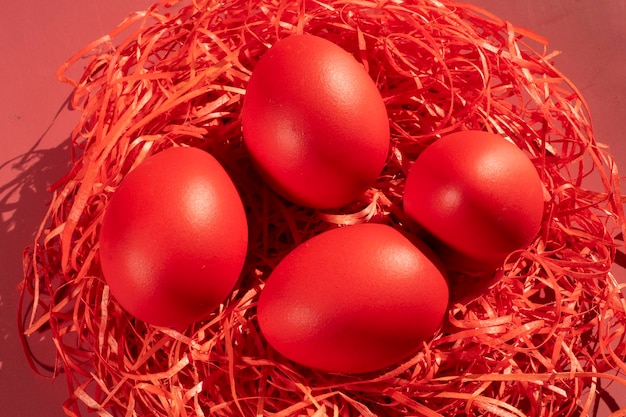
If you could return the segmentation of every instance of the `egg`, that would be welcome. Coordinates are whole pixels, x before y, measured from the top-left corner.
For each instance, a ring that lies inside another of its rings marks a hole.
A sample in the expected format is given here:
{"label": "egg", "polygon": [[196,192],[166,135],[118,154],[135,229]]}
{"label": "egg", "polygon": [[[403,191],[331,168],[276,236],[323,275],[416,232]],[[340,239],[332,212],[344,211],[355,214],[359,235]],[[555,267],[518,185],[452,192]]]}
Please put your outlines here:
{"label": "egg", "polygon": [[184,327],[207,316],[225,300],[237,283],[247,252],[248,236],[246,215],[239,195],[227,172],[213,156],[199,149],[178,147],[165,150],[145,160],[125,177],[111,197],[106,208],[100,231],[100,260],[102,272],[112,294],[122,307],[137,318],[155,325],[175,327]]}
{"label": "egg", "polygon": [[422,243],[409,237],[390,226],[379,224],[360,224],[326,231],[302,243],[285,256],[268,278],[258,300],[257,313],[260,329],[268,343],[283,356],[304,366],[329,372],[355,374],[379,370],[402,361],[418,350],[431,339],[442,323],[448,305],[448,288],[443,270],[435,255]]}
{"label": "egg", "polygon": [[339,207],[358,199],[376,180],[384,167],[390,143],[389,123],[385,105],[377,87],[364,68],[353,56],[337,45],[320,37],[306,34],[290,36],[277,42],[263,55],[254,68],[247,87],[241,113],[243,137],[251,158],[266,181],[279,194],[297,204],[320,209]]}
{"label": "egg", "polygon": [[435,249],[448,268],[457,271],[485,271],[501,266],[506,257],[515,250],[526,248],[536,238],[542,223],[544,204],[542,182],[535,166],[523,151],[500,135],[482,131],[460,131],[440,138],[422,152],[411,167],[406,181],[403,199],[406,216],[433,238]]}

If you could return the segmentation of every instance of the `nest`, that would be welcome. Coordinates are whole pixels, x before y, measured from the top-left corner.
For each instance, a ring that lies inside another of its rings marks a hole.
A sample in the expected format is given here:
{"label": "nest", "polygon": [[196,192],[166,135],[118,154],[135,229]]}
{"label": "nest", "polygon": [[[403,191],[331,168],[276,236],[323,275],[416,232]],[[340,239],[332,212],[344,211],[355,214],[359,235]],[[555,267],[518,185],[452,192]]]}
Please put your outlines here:
{"label": "nest", "polygon": [[[609,152],[594,139],[586,103],[574,85],[554,67],[544,39],[474,7],[448,0],[367,1],[355,0],[283,2],[272,0],[196,1],[189,5],[167,0],[130,16],[109,34],[88,45],[58,71],[61,80],[75,86],[71,104],[82,114],[72,136],[72,169],[54,185],[52,199],[33,246],[27,249],[20,312],[24,342],[34,333],[48,332],[55,342],[57,359],[54,376],[64,373],[70,391],[63,410],[71,417],[93,412],[101,416],[422,416],[475,415],[520,416],[566,416],[591,414],[607,382],[625,384],[626,304],[611,270],[626,224],[617,170]],[[326,229],[362,222],[382,222],[404,229],[401,212],[403,186],[409,166],[421,151],[441,135],[462,129],[481,129],[504,135],[527,153],[542,176],[548,201],[541,233],[530,247],[512,254],[498,272],[499,281],[473,299],[451,304],[442,329],[416,354],[403,363],[380,372],[356,376],[317,372],[289,362],[270,348],[259,333],[255,313],[256,300],[270,271],[295,245]],[[212,316],[181,331],[151,326],[128,315],[110,294],[99,267],[98,231],[109,198],[126,174],[148,156],[171,146],[197,146],[219,158],[239,188],[250,219],[250,253],[241,284]],[[243,147],[239,114],[247,82],[256,62],[273,43],[294,33],[311,33],[333,41],[359,59],[379,87],[390,117],[392,148],[383,174],[360,201],[335,211],[316,211],[285,202],[259,182]],[[81,78],[73,81],[65,73],[87,55],[89,61]],[[589,189],[595,180],[601,191]]]}

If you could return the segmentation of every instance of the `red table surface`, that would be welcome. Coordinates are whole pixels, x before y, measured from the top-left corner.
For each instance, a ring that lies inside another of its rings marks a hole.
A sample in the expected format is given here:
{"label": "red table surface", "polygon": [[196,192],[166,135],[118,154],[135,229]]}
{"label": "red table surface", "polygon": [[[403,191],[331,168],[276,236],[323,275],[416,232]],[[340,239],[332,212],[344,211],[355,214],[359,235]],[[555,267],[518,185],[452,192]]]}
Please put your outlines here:
{"label": "red table surface", "polygon": [[[44,214],[49,196],[45,188],[65,173],[68,151],[63,147],[77,116],[64,108],[64,101],[70,93],[70,87],[56,81],[55,71],[60,64],[89,42],[106,33],[132,11],[145,9],[152,1],[146,0],[110,0],[106,2],[78,0],[23,0],[19,1],[4,1],[1,17],[0,72],[0,235],[0,414],[17,417],[45,416],[50,417],[64,416],[61,405],[67,394],[63,378],[54,383],[35,375],[28,366],[18,340],[16,320],[17,286],[22,277],[21,256],[24,247],[32,242],[34,232]],[[609,146],[620,167],[626,172],[626,143],[623,139],[623,122],[626,115],[626,2],[619,0],[527,0],[515,2],[496,0],[474,0],[477,4],[514,23],[537,32],[550,40],[550,48],[564,52],[556,61],[559,69],[577,85],[590,105],[597,140]],[[619,405],[626,408],[626,388],[615,386],[613,392]],[[53,348],[48,339],[41,343],[50,358]],[[20,164],[23,154],[34,158]],[[624,271],[615,271],[623,279]],[[609,413],[603,408],[600,417]]]}

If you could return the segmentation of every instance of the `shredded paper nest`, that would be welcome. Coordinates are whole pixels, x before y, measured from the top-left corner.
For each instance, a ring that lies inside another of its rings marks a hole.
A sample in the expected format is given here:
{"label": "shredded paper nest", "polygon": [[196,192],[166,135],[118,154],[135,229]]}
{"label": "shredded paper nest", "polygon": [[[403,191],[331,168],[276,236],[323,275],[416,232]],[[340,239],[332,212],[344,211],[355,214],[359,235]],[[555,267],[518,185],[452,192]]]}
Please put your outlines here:
{"label": "shredded paper nest", "polygon": [[[443,416],[466,415],[523,416],[575,416],[592,414],[607,384],[625,384],[626,307],[620,286],[611,271],[626,225],[617,169],[609,152],[594,137],[586,103],[572,83],[555,68],[545,40],[473,6],[446,0],[289,2],[244,0],[198,1],[191,4],[164,1],[132,15],[110,33],[85,47],[59,70],[59,78],[75,87],[71,103],[82,115],[72,135],[72,169],[54,185],[52,199],[33,246],[26,250],[20,313],[25,349],[31,335],[45,331],[55,341],[57,360],[53,376],[64,374],[70,391],[64,408],[69,417],[94,413],[101,416]],[[441,330],[416,354],[403,363],[380,372],[356,376],[319,373],[290,362],[269,348],[259,331],[254,307],[270,271],[295,245],[329,228],[361,222],[380,222],[404,229],[401,198],[408,167],[421,151],[441,135],[462,129],[488,130],[503,135],[524,150],[536,166],[545,185],[546,209],[541,233],[531,247],[512,254],[497,273],[502,279],[476,298],[452,304]],[[99,267],[98,233],[107,202],[126,174],[150,155],[171,146],[195,146],[211,152],[226,168],[241,193],[250,224],[250,251],[241,284],[215,314],[181,332],[150,326],[127,315],[110,294]],[[384,172],[360,202],[324,213],[287,203],[262,184],[249,161],[242,140],[239,116],[249,76],[262,54],[278,40],[297,33],[311,33],[333,41],[359,59],[378,86],[388,110],[392,136],[391,150]],[[86,57],[87,66],[78,81],[65,75]],[[30,353],[32,366],[43,372]]]}

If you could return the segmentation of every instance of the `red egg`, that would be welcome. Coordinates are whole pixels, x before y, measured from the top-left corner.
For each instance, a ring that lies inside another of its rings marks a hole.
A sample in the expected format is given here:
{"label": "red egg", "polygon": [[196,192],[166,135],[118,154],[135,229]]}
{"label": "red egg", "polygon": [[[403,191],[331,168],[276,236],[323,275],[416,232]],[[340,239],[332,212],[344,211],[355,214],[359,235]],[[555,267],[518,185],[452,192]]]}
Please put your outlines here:
{"label": "red egg", "polygon": [[441,324],[447,308],[448,287],[439,262],[431,251],[419,241],[412,241],[399,231],[389,226],[377,224],[361,224],[327,231],[299,245],[283,259],[269,277],[259,297],[257,313],[262,334],[279,353],[302,365],[330,372],[359,373],[378,370],[399,362],[414,353],[430,340]]}
{"label": "red egg", "polygon": [[218,307],[230,293],[238,280],[246,256],[248,235],[246,216],[238,192],[224,169],[212,155],[195,148],[171,148],[147,159],[125,177],[109,201],[102,223],[100,235],[100,256],[102,271],[113,295],[123,308],[139,319],[157,325],[177,327],[185,326],[205,317]]}
{"label": "red egg", "polygon": [[385,106],[376,85],[362,66],[349,53],[330,41],[311,35],[295,35],[279,41],[265,53],[255,67],[248,84],[242,110],[242,124],[244,140],[252,159],[265,179],[277,192],[293,202],[315,208],[329,208],[338,207],[358,199],[377,179],[385,164],[390,140],[389,122]]}
{"label": "red egg", "polygon": [[436,251],[448,268],[456,270],[486,270],[498,267],[511,252],[528,246],[536,238],[541,226],[544,204],[542,182],[534,165],[522,150],[499,135],[481,131],[462,131],[442,137],[422,152],[411,167],[406,183],[404,194],[404,207],[406,214],[436,240]]}

